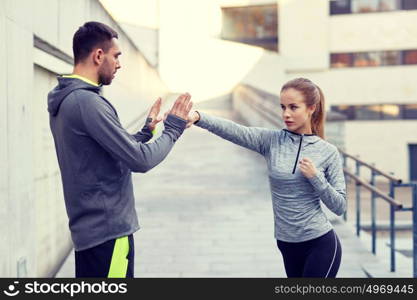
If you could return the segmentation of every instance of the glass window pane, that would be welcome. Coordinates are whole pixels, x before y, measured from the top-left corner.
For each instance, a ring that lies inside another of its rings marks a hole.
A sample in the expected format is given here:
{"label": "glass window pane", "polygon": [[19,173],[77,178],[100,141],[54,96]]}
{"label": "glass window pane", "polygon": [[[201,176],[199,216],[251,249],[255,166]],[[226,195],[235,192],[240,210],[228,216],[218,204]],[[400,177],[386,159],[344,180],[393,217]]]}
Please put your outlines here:
{"label": "glass window pane", "polygon": [[409,10],[413,9],[417,9],[417,1],[415,0],[403,0],[403,9]]}
{"label": "glass window pane", "polygon": [[350,0],[332,0],[334,1],[330,1],[330,13],[331,15],[338,14],[347,14],[351,13],[350,2]]}
{"label": "glass window pane", "polygon": [[369,52],[365,53],[354,53],[353,58],[353,65],[356,67],[362,67],[377,66],[381,65],[381,56],[379,52]]}
{"label": "glass window pane", "polygon": [[340,113],[347,117],[348,120],[354,120],[355,118],[355,111],[354,106],[348,105],[339,105],[335,106],[331,106],[331,109],[332,111]]}
{"label": "glass window pane", "polygon": [[223,17],[222,32],[222,38],[225,39],[257,46],[274,51],[278,51],[278,39],[277,34],[278,30],[277,26],[277,5],[273,4],[274,5],[259,5],[243,7],[226,7],[222,8]]}
{"label": "glass window pane", "polygon": [[352,54],[348,53],[339,53],[335,54],[331,54],[331,66],[332,68],[336,68],[349,67],[353,65],[352,62]]}
{"label": "glass window pane", "polygon": [[355,13],[363,13],[374,12],[378,11],[379,1],[380,0],[352,0],[352,12]]}
{"label": "glass window pane", "polygon": [[401,63],[401,52],[399,51],[384,51],[380,53],[381,61],[381,65],[400,65]]}
{"label": "glass window pane", "polygon": [[404,119],[417,119],[417,104],[408,104],[403,106],[404,114]]}
{"label": "glass window pane", "polygon": [[385,104],[381,106],[381,109],[382,119],[390,120],[395,119],[401,119],[401,110],[399,105],[395,105]]}
{"label": "glass window pane", "polygon": [[381,106],[379,105],[359,105],[355,107],[356,119],[359,120],[376,120],[381,119]]}
{"label": "glass window pane", "polygon": [[379,4],[378,9],[380,11],[390,11],[397,10],[401,9],[401,4],[400,0],[379,0]]}
{"label": "glass window pane", "polygon": [[417,50],[406,50],[408,51],[403,51],[404,63],[405,64],[417,64]]}

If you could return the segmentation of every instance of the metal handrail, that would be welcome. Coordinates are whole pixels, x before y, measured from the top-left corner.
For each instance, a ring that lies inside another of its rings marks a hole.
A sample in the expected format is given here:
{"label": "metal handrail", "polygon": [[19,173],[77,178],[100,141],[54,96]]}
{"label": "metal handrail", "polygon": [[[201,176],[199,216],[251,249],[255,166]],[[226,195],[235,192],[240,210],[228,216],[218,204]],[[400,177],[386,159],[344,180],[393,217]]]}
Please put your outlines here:
{"label": "metal handrail", "polygon": [[[360,236],[361,224],[361,219],[360,202],[361,202],[360,191],[361,185],[371,192],[371,220],[372,242],[372,252],[376,255],[376,199],[379,198],[384,199],[390,206],[390,268],[391,272],[394,272],[396,268],[395,237],[396,239],[395,218],[395,212],[412,211],[413,213],[413,277],[417,277],[417,184],[408,184],[402,183],[402,180],[384,172],[375,167],[375,166],[365,162],[357,157],[346,153],[343,149],[338,149],[343,156],[344,174],[356,181],[356,234]],[[395,187],[412,187],[413,189],[412,195],[413,199],[413,203],[411,208],[404,208],[402,204],[395,200]],[[375,176],[382,176],[388,179],[390,187],[389,195],[375,187]],[[367,167],[371,172],[371,178],[369,183],[360,177],[360,167]],[[356,172],[354,173],[347,168],[347,158],[354,160],[356,165]],[[345,212],[344,216],[345,222],[347,218]]]}
{"label": "metal handrail", "polygon": [[402,183],[402,179],[397,178],[383,171],[378,169],[374,166],[362,160],[358,157],[351,155],[347,153],[343,150],[339,148],[339,152],[343,154],[343,155],[356,161],[357,162],[358,162],[363,166],[365,166],[374,171],[378,174],[390,180],[396,182],[394,183],[400,184]]}
{"label": "metal handrail", "polygon": [[403,207],[403,205],[394,199],[387,195],[383,192],[367,182],[361,178],[355,175],[346,168],[344,168],[344,172],[352,178],[355,179],[356,183],[363,186],[364,187],[373,192],[381,198],[385,200],[391,204],[393,207],[394,205],[395,210],[401,210]]}

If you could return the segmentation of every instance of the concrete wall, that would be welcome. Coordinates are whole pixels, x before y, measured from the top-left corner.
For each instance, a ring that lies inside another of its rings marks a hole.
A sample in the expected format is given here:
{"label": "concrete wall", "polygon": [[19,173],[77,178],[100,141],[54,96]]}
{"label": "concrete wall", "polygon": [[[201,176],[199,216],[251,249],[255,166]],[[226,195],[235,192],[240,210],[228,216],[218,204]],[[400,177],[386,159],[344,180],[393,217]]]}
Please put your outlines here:
{"label": "concrete wall", "polygon": [[51,274],[55,269],[57,264],[68,252],[72,245],[67,227],[68,227],[68,221],[63,201],[62,184],[52,136],[49,126],[49,121],[48,114],[45,113],[45,96],[56,84],[56,74],[52,72],[35,65],[33,69],[34,85],[33,93],[32,122],[31,131],[33,136],[32,140],[33,164],[33,187],[34,211],[28,211],[34,213],[35,219],[36,234],[34,238],[36,247],[35,256],[36,266],[36,270],[35,274],[39,276],[46,276]]}
{"label": "concrete wall", "polygon": [[148,28],[132,24],[126,23],[121,23],[120,25],[127,34],[131,37],[135,44],[147,60],[153,67],[157,68],[159,59],[158,48],[158,42],[159,38],[158,37],[159,33],[158,29]]}
{"label": "concrete wall", "polygon": [[168,90],[159,77],[157,71],[152,68],[99,2],[95,0],[0,0],[0,55],[2,59],[0,65],[0,145],[0,276],[15,277],[37,277],[52,276],[62,260],[71,248],[71,242],[68,229],[68,220],[65,212],[61,180],[52,138],[49,127],[46,100],[47,92],[56,85],[56,75],[72,72],[72,65],[44,51],[34,47],[34,35],[58,49],[64,54],[72,56],[72,37],[76,29],[86,21],[94,20],[106,23],[119,31],[119,39],[123,53],[121,57],[122,68],[111,86],[104,88],[104,94],[117,108],[123,124],[129,124],[140,115],[146,113],[151,103],[158,96],[165,96]]}
{"label": "concrete wall", "polygon": [[346,130],[346,151],[353,155],[360,155],[360,158],[370,163],[375,163],[375,166],[387,172],[393,172],[395,176],[407,181],[409,180],[409,161],[408,144],[417,144],[417,121],[413,120],[407,120],[403,121],[356,121],[346,122],[345,126]]}
{"label": "concrete wall", "polygon": [[30,4],[26,11],[20,14],[16,1],[2,1],[0,5],[0,17],[2,44],[0,48],[2,60],[0,70],[2,79],[1,100],[2,123],[1,136],[3,153],[1,174],[4,190],[2,194],[0,211],[1,219],[1,246],[0,269],[3,276],[11,275],[16,276],[21,274],[25,276],[26,270],[34,270],[36,266],[34,258],[36,227],[33,209],[35,204],[35,198],[33,194],[33,153],[31,149],[32,137],[32,116],[31,111],[33,107],[31,92],[33,88],[33,60],[32,56],[33,42],[31,29]]}
{"label": "concrete wall", "polygon": [[[3,142],[0,143],[0,228],[8,228],[9,224],[8,225],[9,217],[8,210],[9,202],[7,200],[9,195],[8,188],[8,176],[6,176],[6,171],[8,168],[8,143],[6,142],[8,137],[7,120],[7,80],[6,82],[7,74],[5,60],[1,60],[0,63],[0,136]],[[6,20],[4,16],[5,12],[4,3],[0,1],[0,35],[1,39],[0,46],[0,55],[5,58],[6,50],[6,43],[4,43],[6,35]],[[10,252],[8,242],[9,234],[0,234],[0,256],[6,260],[8,259]],[[0,274],[7,274],[9,268],[8,264],[0,263]]]}
{"label": "concrete wall", "polygon": [[328,47],[331,52],[338,52],[386,50],[398,50],[415,49],[417,46],[417,28],[416,24],[417,10],[410,10],[408,11],[399,11],[341,15],[334,15],[329,18],[329,40]]}
{"label": "concrete wall", "polygon": [[278,0],[279,42],[280,47],[279,52],[285,57],[286,69],[290,72],[301,72],[327,69],[329,65],[329,53],[336,52],[349,52],[395,50],[417,49],[417,28],[414,23],[417,16],[416,10],[357,14],[329,15],[329,0]]}
{"label": "concrete wall", "polygon": [[328,49],[329,25],[328,0],[278,0],[278,28],[279,52],[285,59],[285,66],[287,71],[323,70],[328,68],[329,62]]}

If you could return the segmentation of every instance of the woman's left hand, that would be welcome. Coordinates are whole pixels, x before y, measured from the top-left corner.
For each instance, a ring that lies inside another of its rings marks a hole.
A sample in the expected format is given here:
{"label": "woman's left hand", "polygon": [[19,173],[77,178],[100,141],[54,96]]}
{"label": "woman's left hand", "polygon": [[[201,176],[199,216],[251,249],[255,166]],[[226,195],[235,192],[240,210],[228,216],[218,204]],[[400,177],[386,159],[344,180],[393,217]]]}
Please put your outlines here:
{"label": "woman's left hand", "polygon": [[300,170],[305,177],[310,178],[314,177],[316,176],[318,172],[312,160],[308,158],[304,158],[299,161],[300,166]]}

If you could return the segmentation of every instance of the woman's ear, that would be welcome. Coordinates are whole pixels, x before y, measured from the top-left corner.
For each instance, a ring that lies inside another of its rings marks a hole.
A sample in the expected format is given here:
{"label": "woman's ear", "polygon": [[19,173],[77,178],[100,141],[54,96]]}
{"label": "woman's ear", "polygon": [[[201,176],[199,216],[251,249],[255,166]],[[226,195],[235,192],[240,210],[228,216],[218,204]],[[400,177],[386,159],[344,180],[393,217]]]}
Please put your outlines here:
{"label": "woman's ear", "polygon": [[317,105],[315,104],[312,105],[307,108],[309,112],[310,116],[312,116],[316,110]]}

